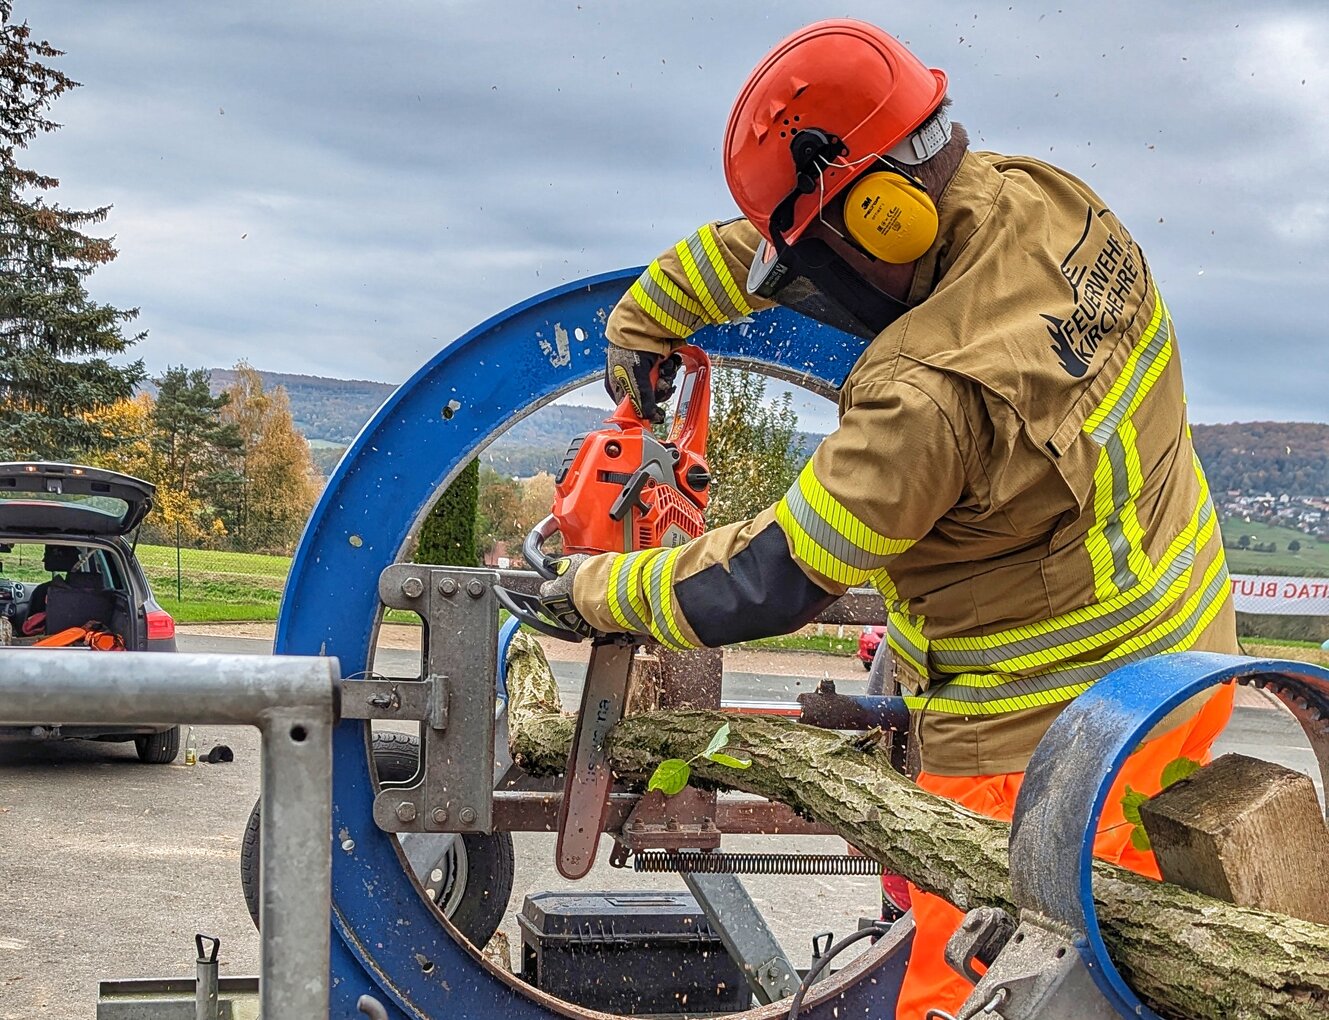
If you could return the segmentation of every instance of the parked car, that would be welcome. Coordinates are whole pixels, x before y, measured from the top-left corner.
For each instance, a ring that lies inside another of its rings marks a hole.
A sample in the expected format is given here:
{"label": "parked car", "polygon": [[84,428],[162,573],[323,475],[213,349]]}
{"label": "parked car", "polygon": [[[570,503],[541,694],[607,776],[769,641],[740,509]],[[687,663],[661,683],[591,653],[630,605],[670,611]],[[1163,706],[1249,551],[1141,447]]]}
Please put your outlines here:
{"label": "parked car", "polygon": [[885,627],[880,625],[867,625],[862,628],[858,639],[857,656],[866,670],[870,670],[875,655],[885,633]]}
{"label": "parked car", "polygon": [[[175,620],[157,603],[134,550],[137,530],[153,505],[155,486],[130,476],[93,467],[47,462],[0,463],[0,618],[0,636],[12,646],[47,646],[62,641],[68,647],[49,647],[50,654],[101,654],[92,648],[176,652]],[[73,738],[109,741],[133,741],[141,761],[165,765],[177,758],[181,731],[176,725],[112,726],[66,726],[55,718],[37,726],[0,727],[0,739],[39,740]]]}

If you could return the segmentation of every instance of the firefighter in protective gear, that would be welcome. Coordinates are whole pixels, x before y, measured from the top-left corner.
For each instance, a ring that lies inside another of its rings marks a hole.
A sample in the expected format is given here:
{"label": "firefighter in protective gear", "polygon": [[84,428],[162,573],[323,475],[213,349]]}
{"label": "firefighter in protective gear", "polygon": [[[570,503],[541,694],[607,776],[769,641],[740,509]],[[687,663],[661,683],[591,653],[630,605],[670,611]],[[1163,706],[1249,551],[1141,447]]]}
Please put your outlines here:
{"label": "firefighter in protective gear", "polygon": [[[928,68],[888,34],[858,21],[828,21],[809,26],[780,43],[749,77],[730,115],[724,152],[726,178],[744,218],[706,225],[652,262],[611,314],[607,330],[613,345],[663,357],[706,324],[735,320],[780,302],[860,336],[865,346],[840,391],[838,428],[820,444],[784,498],[752,520],[716,529],[681,547],[590,557],[571,572],[572,603],[591,628],[645,634],[673,649],[718,645],[796,630],[853,586],[875,586],[888,606],[887,636],[921,756],[920,785],[989,816],[1009,818],[1029,755],[1064,705],[1111,671],[1143,657],[1186,650],[1237,651],[1234,614],[1216,514],[1189,436],[1175,328],[1142,251],[1106,204],[1075,176],[1032,158],[968,151],[965,130],[946,115],[946,75]],[[915,895],[917,933],[897,1017],[921,1020],[930,1008],[956,1012],[972,986],[944,964],[941,951],[961,916],[943,900]],[[1230,688],[1176,709],[1129,760],[1117,783],[1151,795],[1174,758],[1204,759],[1231,711]],[[1152,855],[1134,849],[1117,798],[1105,810],[1097,853],[1156,876]]]}

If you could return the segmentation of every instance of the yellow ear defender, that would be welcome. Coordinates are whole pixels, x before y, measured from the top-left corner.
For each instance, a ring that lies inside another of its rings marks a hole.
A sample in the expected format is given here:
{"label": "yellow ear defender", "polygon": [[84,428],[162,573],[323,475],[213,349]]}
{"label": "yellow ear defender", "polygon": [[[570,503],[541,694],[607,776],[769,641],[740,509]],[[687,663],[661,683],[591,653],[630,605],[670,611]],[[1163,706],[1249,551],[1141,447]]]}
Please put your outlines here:
{"label": "yellow ear defender", "polygon": [[845,198],[843,212],[846,229],[855,242],[874,257],[892,264],[910,263],[922,256],[935,240],[938,230],[938,215],[935,205],[921,183],[900,171],[884,170],[868,173],[850,187]]}

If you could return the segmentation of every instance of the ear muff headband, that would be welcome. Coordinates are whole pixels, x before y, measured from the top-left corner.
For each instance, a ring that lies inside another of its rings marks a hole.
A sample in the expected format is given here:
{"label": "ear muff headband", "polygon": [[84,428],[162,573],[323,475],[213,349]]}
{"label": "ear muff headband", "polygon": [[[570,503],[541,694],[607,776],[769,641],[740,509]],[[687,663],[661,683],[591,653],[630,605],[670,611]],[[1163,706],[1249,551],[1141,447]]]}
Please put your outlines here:
{"label": "ear muff headband", "polygon": [[922,256],[935,240],[938,230],[938,215],[935,205],[921,184],[901,172],[890,170],[870,172],[849,187],[844,199],[843,216],[847,233],[869,254],[882,261],[894,264],[910,263]]}

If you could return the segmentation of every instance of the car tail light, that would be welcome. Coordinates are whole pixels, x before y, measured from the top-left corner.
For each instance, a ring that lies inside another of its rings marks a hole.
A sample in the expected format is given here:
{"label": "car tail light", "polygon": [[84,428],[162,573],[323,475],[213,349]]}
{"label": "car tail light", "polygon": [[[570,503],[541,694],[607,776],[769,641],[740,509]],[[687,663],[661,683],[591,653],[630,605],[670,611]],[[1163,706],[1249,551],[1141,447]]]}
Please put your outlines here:
{"label": "car tail light", "polygon": [[147,613],[146,617],[147,635],[148,640],[160,640],[175,638],[175,622],[172,616],[164,610],[158,609]]}

